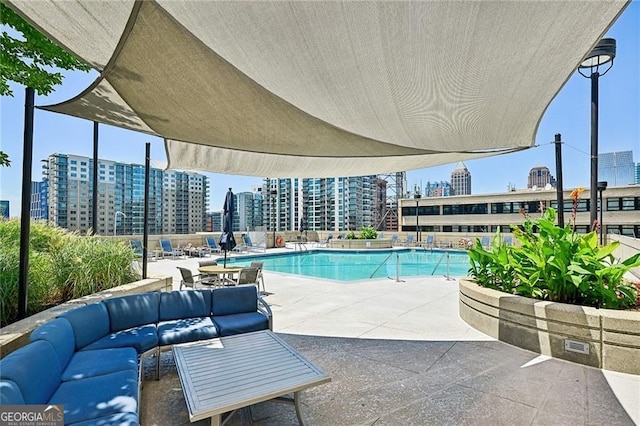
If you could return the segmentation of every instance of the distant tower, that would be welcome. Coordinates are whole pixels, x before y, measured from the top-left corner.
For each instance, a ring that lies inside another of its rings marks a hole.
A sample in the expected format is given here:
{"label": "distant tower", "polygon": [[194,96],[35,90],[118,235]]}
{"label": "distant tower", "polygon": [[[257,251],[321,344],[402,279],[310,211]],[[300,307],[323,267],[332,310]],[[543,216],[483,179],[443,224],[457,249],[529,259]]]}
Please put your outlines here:
{"label": "distant tower", "polygon": [[451,188],[454,195],[471,195],[471,175],[469,171],[463,162],[459,162],[456,166],[451,175]]}
{"label": "distant tower", "polygon": [[534,186],[538,188],[544,188],[549,183],[552,187],[556,187],[556,180],[551,174],[550,170],[545,166],[536,166],[531,169],[528,176],[528,181],[527,188],[533,188]]}
{"label": "distant tower", "polygon": [[598,156],[598,181],[607,181],[609,186],[622,186],[634,184],[635,179],[634,172],[633,151],[619,151],[621,152],[601,153]]}

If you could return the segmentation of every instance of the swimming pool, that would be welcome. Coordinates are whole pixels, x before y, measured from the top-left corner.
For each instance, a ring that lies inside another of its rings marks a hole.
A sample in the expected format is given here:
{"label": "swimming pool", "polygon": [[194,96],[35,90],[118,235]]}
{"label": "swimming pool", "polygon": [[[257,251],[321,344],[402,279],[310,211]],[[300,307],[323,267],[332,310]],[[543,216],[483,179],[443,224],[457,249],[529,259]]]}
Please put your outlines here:
{"label": "swimming pool", "polygon": [[387,277],[396,278],[396,269],[399,264],[398,274],[399,278],[414,276],[443,276],[447,274],[447,256],[449,263],[449,276],[466,276],[469,268],[469,260],[467,252],[415,249],[395,250],[315,250],[269,255],[259,255],[241,256],[227,259],[227,265],[247,266],[253,261],[264,261],[264,269],[270,271],[342,281],[352,281]]}

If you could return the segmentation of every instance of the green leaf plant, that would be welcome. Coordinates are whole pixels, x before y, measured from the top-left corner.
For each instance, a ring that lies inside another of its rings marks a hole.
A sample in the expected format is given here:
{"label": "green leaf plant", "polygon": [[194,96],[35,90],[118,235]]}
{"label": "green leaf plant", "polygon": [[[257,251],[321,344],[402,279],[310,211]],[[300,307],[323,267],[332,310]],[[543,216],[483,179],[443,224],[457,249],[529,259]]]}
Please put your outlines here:
{"label": "green leaf plant", "polygon": [[555,225],[556,211],[552,208],[545,209],[540,217],[533,219],[525,214],[525,221],[521,226],[511,225],[513,234],[520,244],[509,246],[503,244],[499,231],[494,237],[490,246],[486,250],[478,239],[469,251],[470,265],[469,274],[478,285],[521,296],[557,302],[613,309],[626,309],[636,305],[639,290],[624,279],[624,274],[632,268],[640,266],[640,253],[620,262],[612,255],[620,243],[616,241],[603,246],[598,246],[598,236],[595,230],[585,235],[578,234],[575,230],[575,220],[577,204],[582,189],[572,191],[571,197],[574,205],[571,222],[564,227]]}

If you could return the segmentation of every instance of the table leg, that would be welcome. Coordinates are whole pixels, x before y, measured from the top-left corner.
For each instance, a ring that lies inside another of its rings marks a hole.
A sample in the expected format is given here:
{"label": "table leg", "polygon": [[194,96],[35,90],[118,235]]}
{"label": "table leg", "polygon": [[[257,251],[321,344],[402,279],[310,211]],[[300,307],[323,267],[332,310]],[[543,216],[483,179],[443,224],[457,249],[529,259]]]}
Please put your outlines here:
{"label": "table leg", "polygon": [[219,414],[211,417],[210,425],[213,426],[220,426],[221,422],[220,423],[221,417],[221,415]]}
{"label": "table leg", "polygon": [[305,426],[302,418],[301,409],[300,395],[300,391],[296,391],[298,392],[294,392],[294,404],[297,417],[298,421],[301,426]]}

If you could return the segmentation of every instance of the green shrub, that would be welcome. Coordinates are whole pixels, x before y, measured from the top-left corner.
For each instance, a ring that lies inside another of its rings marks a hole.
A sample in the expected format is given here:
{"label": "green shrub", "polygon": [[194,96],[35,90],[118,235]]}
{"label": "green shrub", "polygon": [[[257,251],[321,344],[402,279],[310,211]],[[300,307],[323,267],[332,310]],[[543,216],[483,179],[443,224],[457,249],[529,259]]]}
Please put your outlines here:
{"label": "green shrub", "polygon": [[360,232],[360,239],[376,239],[377,237],[377,231],[371,226],[364,226],[366,227],[361,227]]}
{"label": "green shrub", "polygon": [[345,235],[345,239],[356,239],[356,237],[355,232],[351,231],[350,231]]}
{"label": "green shrub", "polygon": [[[40,222],[32,222],[30,229],[30,244],[27,307],[27,313],[31,315],[65,301],[138,280],[140,276],[132,266],[135,255],[129,245],[119,241],[113,241],[91,236],[83,236]],[[0,301],[2,305],[0,313],[0,322],[3,326],[17,320],[20,231],[20,220],[0,220]]]}
{"label": "green shrub", "polygon": [[[640,265],[640,253],[622,262],[617,262],[612,254],[620,243],[616,241],[603,247],[598,246],[598,237],[596,231],[579,236],[569,224],[563,228],[555,225],[556,210],[549,208],[544,212],[542,217],[532,220],[527,218],[522,227],[512,226],[514,235],[519,242],[519,246],[507,246],[501,243],[500,233],[496,234],[489,249],[485,250],[479,240],[469,252],[471,266],[469,273],[480,286],[492,288],[509,293],[545,300],[582,305],[615,309],[624,309],[635,305],[637,297],[637,289],[623,279],[623,275],[632,268]],[[538,233],[534,232],[534,226],[538,227]]]}

